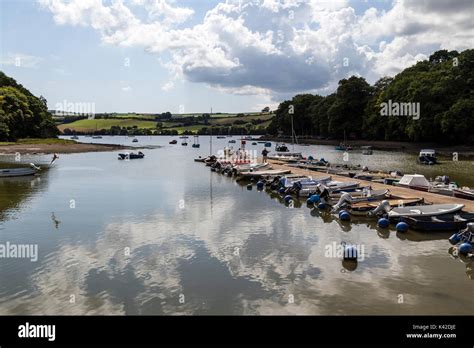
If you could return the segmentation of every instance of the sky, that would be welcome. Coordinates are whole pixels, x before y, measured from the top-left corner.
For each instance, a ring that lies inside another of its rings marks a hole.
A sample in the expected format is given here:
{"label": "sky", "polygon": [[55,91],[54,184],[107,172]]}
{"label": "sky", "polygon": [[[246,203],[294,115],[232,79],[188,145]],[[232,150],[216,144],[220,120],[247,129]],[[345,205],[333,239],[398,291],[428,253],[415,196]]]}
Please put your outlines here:
{"label": "sky", "polygon": [[94,105],[95,112],[187,113],[192,112],[241,112],[258,111],[267,106],[274,108],[282,101],[300,93],[330,94],[335,90],[339,80],[353,75],[362,76],[372,83],[383,76],[393,76],[406,67],[426,58],[437,49],[462,50],[474,48],[474,0],[399,0],[395,1],[375,0],[227,0],[0,0],[0,69],[39,96],[46,97],[50,109],[66,103],[86,103]]}

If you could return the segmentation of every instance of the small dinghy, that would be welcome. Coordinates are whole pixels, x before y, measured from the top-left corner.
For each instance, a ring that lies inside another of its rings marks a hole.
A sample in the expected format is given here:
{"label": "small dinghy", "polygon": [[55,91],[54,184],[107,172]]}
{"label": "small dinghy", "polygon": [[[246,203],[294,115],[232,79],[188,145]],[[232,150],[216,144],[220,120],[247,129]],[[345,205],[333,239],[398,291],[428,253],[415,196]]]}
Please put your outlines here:
{"label": "small dinghy", "polygon": [[474,213],[462,212],[457,212],[459,213],[441,215],[439,216],[430,216],[408,217],[402,217],[401,220],[409,225],[409,227],[415,230],[426,231],[426,232],[435,231],[451,231],[465,229],[468,223],[474,222]]}
{"label": "small dinghy", "polygon": [[394,208],[388,212],[388,217],[391,218],[411,217],[428,216],[438,216],[442,215],[455,213],[461,210],[465,206],[462,204],[435,204],[431,205],[425,205],[409,207],[398,207]]}
{"label": "small dinghy", "polygon": [[345,192],[349,192],[354,191],[359,188],[360,184],[359,182],[345,182],[335,181],[331,181],[325,184],[325,185],[327,189],[328,189],[330,193],[338,193],[343,191]]}
{"label": "small dinghy", "polygon": [[286,188],[286,192],[290,194],[294,193],[298,196],[303,197],[307,197],[317,192],[318,185],[323,184],[323,185],[330,181],[332,177],[329,176],[325,177],[314,179],[310,177],[295,181],[291,187]]}
{"label": "small dinghy", "polygon": [[373,190],[369,189],[366,190],[348,193],[349,192],[344,192],[339,195],[337,194],[330,194],[328,198],[321,194],[321,199],[324,199],[329,204],[333,205],[333,213],[343,207],[354,204],[354,203],[379,201],[387,197],[389,191],[385,189],[379,190]]}
{"label": "small dinghy", "polygon": [[0,169],[0,177],[12,177],[27,176],[34,175],[41,169],[33,164],[30,164],[30,167],[20,168],[10,168]]}
{"label": "small dinghy", "polygon": [[453,189],[453,193],[454,197],[470,200],[474,200],[474,189],[463,188],[461,189]]}
{"label": "small dinghy", "polygon": [[270,167],[268,163],[247,163],[249,164],[245,164],[233,165],[232,170],[235,174],[239,174],[243,172],[262,170],[266,168],[270,170]]}
{"label": "small dinghy", "polygon": [[[357,202],[359,203],[354,203],[350,205],[349,211],[351,215],[366,216],[375,209],[382,204],[379,202]],[[401,198],[399,199],[390,199],[383,201],[388,203],[388,211],[395,207],[413,206],[419,204],[423,202],[423,198]]]}
{"label": "small dinghy", "polygon": [[175,140],[170,141],[169,144],[177,144],[177,140],[173,139]]}
{"label": "small dinghy", "polygon": [[140,159],[145,157],[145,155],[141,152],[135,153],[131,152],[133,153],[122,153],[118,154],[118,159],[121,160],[136,159]]}
{"label": "small dinghy", "polygon": [[315,186],[320,183],[328,182],[331,180],[331,176],[328,176],[320,178],[313,179],[311,176],[299,175],[288,175],[280,179],[280,184],[284,187],[288,188],[290,187],[294,187],[297,182],[299,187],[300,185],[300,189],[302,189],[309,186]]}
{"label": "small dinghy", "polygon": [[274,169],[270,169],[268,170],[263,170],[249,171],[240,173],[240,176],[244,178],[260,177],[265,176],[275,176],[287,174],[292,172],[290,170]]}
{"label": "small dinghy", "polygon": [[139,139],[135,138],[131,141],[135,143],[139,141],[137,140]]}

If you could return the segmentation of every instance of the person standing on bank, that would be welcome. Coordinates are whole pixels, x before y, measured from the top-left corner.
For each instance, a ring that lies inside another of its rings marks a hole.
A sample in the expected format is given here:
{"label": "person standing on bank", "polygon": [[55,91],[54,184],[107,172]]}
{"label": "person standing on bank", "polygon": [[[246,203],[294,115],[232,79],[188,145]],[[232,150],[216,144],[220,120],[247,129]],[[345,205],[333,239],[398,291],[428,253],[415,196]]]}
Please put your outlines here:
{"label": "person standing on bank", "polygon": [[267,162],[267,156],[269,152],[265,147],[262,152],[262,156],[263,158],[262,162],[265,163]]}

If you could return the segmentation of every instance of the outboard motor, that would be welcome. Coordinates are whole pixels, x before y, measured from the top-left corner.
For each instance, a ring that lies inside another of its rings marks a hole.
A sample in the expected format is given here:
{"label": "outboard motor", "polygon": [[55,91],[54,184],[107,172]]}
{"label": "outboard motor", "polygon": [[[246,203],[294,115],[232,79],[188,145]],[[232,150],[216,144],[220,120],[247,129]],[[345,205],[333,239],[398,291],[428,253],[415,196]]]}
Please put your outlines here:
{"label": "outboard motor", "polygon": [[378,206],[378,207],[368,213],[369,217],[370,216],[378,215],[380,213],[387,213],[392,209],[388,200],[383,200]]}
{"label": "outboard motor", "polygon": [[324,185],[320,183],[316,185],[316,192],[320,197],[321,202],[326,203],[328,203],[330,196],[330,194],[328,188]]}
{"label": "outboard motor", "polygon": [[353,200],[352,196],[349,193],[345,192],[341,195],[341,196],[339,200],[336,205],[333,206],[332,212],[334,212],[338,210],[343,206],[347,204],[350,204]]}

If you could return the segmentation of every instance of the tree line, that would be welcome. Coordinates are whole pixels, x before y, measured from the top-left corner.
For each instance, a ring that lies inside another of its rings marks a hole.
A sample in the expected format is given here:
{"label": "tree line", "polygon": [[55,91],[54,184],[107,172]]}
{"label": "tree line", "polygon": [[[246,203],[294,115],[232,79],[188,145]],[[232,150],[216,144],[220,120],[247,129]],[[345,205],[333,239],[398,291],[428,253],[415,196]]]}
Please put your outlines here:
{"label": "tree line", "polygon": [[15,141],[20,138],[43,138],[56,137],[59,133],[50,113],[48,112],[46,99],[41,96],[38,98],[20,84],[0,71],[0,141]]}
{"label": "tree line", "polygon": [[[326,96],[307,94],[301,94],[280,103],[275,116],[267,129],[270,135],[291,135],[291,122],[293,117],[295,134],[328,139],[342,139],[345,132],[348,138],[354,139],[422,142],[432,142],[446,144],[474,144],[474,50],[470,49],[462,52],[441,50],[434,53],[427,59],[405,69],[394,77],[383,77],[372,86],[362,77],[353,76],[340,80],[336,92]],[[418,114],[413,114],[413,110],[417,110]],[[389,108],[389,114],[384,113]]]}

